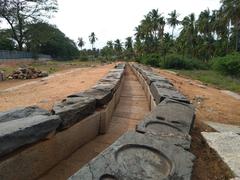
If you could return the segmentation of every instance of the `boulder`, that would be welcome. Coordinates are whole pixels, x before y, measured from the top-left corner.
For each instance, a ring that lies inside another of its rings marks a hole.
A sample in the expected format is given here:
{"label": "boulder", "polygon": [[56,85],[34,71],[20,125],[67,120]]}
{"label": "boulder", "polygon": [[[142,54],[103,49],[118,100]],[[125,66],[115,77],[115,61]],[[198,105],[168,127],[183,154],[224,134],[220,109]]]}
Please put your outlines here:
{"label": "boulder", "polygon": [[180,147],[167,143],[164,141],[158,140],[142,134],[134,132],[128,132],[122,136],[113,144],[91,161],[88,163],[74,175],[68,179],[70,180],[87,179],[91,180],[108,179],[151,179],[155,180],[168,179],[175,179],[190,180],[192,172],[194,156],[189,152]]}
{"label": "boulder", "polygon": [[65,129],[80,121],[94,112],[96,108],[96,102],[95,98],[90,97],[86,96],[83,96],[79,97],[71,97],[67,98],[60,102],[55,103],[55,104],[52,111],[53,111],[54,114],[59,115],[62,121],[60,126],[59,128],[60,130]]}
{"label": "boulder", "polygon": [[0,112],[0,123],[13,120],[24,118],[30,117],[38,115],[50,115],[50,112],[46,110],[40,108],[36,106],[29,106],[31,107],[18,108],[11,110],[3,112]]}
{"label": "boulder", "polygon": [[3,122],[0,125],[0,156],[6,155],[6,154],[11,152],[25,145],[26,145],[37,142],[45,138],[51,133],[55,131],[61,122],[59,116],[55,116],[37,115],[36,116],[32,116],[15,120]]}

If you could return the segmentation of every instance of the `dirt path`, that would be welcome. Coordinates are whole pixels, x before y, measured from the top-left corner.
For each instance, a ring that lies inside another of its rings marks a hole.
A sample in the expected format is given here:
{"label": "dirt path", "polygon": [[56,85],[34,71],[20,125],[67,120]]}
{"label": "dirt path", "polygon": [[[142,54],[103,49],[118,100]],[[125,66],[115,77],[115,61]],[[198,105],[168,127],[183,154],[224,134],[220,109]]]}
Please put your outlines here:
{"label": "dirt path", "polygon": [[149,112],[148,103],[144,92],[140,84],[134,74],[133,74],[128,67],[125,77],[125,80],[123,89],[120,97],[120,101],[115,110],[111,121],[110,126],[106,134],[98,136],[97,138],[83,146],[69,157],[68,159],[64,160],[42,177],[39,179],[44,180],[51,180],[53,179],[64,180],[78,171],[81,167],[92,159],[114,142],[117,139],[128,130],[134,130],[139,121]]}
{"label": "dirt path", "polygon": [[218,89],[207,86],[200,82],[182,77],[164,70],[158,70],[156,69],[154,70],[167,78],[172,81],[175,86],[185,95],[189,98],[196,108],[196,120],[194,129],[191,133],[192,139],[191,151],[196,157],[194,164],[192,180],[226,180],[232,178],[232,174],[228,167],[224,163],[219,157],[214,150],[210,148],[201,135],[201,132],[206,131],[215,131],[203,123],[205,121],[213,121],[222,123],[240,125],[240,100],[229,95],[225,93]]}
{"label": "dirt path", "polygon": [[113,68],[113,64],[102,66],[98,66],[91,68],[80,68],[68,70],[56,73],[46,78],[38,79],[34,80],[20,81],[8,81],[0,83],[0,111],[3,111],[18,107],[21,107],[33,105],[37,105],[43,108],[47,109],[51,109],[52,105],[58,100],[60,100],[69,95],[89,88],[105,75],[106,75],[109,70]]}

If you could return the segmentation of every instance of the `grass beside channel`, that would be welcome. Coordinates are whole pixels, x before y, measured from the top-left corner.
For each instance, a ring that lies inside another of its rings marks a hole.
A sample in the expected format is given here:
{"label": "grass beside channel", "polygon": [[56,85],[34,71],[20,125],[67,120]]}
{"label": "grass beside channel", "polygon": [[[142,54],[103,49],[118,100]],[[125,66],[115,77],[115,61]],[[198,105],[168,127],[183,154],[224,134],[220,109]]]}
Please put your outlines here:
{"label": "grass beside channel", "polygon": [[240,93],[240,79],[234,78],[229,76],[223,75],[215,71],[209,70],[172,70],[182,75],[188,77],[189,77],[192,79],[199,80],[210,85],[212,85],[217,88],[224,89],[225,89],[239,93]]}

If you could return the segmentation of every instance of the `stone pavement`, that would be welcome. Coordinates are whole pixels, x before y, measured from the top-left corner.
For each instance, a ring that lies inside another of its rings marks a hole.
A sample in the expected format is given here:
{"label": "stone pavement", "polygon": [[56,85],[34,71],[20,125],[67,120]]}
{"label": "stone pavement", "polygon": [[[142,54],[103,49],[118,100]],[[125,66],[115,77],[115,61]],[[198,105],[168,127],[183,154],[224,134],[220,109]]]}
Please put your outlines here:
{"label": "stone pavement", "polygon": [[232,171],[236,177],[236,179],[240,179],[240,134],[240,127],[236,126],[218,123],[212,122],[208,122],[207,120],[206,124],[213,128],[219,132],[202,132],[202,134],[204,138],[212,149],[214,149],[221,158],[228,166]]}

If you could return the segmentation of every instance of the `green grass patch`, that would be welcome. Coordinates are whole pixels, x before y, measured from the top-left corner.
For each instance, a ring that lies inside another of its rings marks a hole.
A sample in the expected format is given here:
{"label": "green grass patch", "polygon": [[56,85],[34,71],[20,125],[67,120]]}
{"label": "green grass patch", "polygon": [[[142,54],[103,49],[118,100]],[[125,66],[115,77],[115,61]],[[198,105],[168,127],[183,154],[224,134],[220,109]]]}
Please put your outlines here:
{"label": "green grass patch", "polygon": [[229,76],[223,75],[218,72],[210,70],[173,70],[181,75],[189,77],[192,79],[200,80],[201,81],[208,84],[221,89],[225,89],[230,90],[235,92],[240,93],[240,79],[234,78]]}

